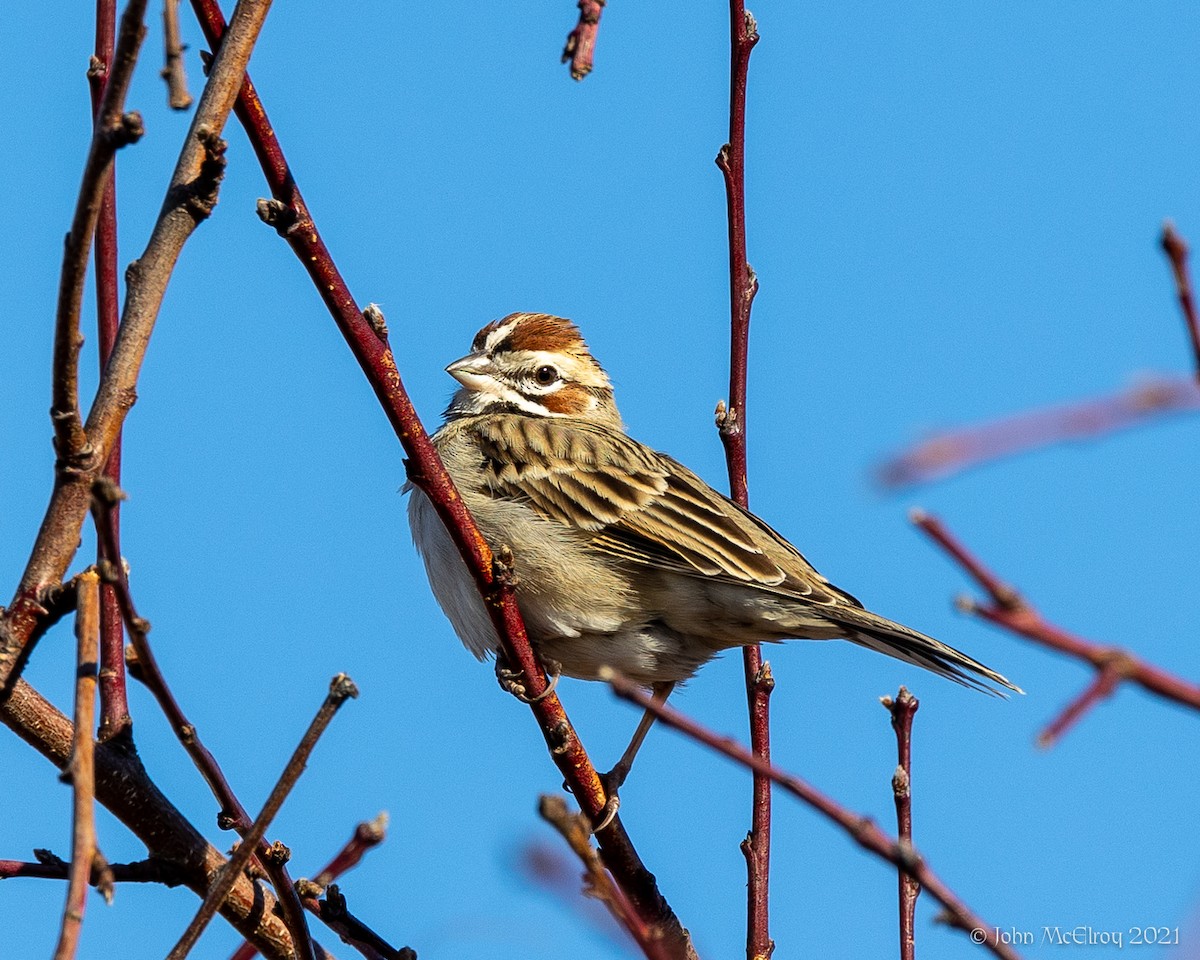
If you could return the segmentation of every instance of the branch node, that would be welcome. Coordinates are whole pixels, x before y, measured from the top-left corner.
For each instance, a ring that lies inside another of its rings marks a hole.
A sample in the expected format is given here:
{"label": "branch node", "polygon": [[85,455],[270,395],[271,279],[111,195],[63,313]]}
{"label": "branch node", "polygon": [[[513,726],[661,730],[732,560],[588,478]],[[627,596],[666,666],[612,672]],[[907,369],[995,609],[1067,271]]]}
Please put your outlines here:
{"label": "branch node", "polygon": [[380,341],[386,343],[389,336],[389,332],[386,320],[380,306],[375,303],[369,303],[361,313]]}
{"label": "branch node", "polygon": [[257,215],[264,223],[274,228],[280,236],[286,238],[298,222],[299,218],[296,210],[290,206],[276,199],[261,198],[257,201],[256,208]]}
{"label": "branch node", "polygon": [[359,697],[359,689],[347,674],[339,673],[331,679],[329,694],[330,700],[335,704],[342,704],[345,700]]}

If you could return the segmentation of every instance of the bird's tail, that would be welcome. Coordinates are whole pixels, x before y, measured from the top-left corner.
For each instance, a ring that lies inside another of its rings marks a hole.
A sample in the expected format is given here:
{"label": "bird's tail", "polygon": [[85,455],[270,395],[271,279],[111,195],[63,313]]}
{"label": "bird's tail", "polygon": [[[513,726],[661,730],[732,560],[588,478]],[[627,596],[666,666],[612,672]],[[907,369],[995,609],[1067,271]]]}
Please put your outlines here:
{"label": "bird's tail", "polygon": [[873,650],[916,665],[966,686],[997,696],[1006,696],[1004,690],[991,686],[986,680],[1006,690],[1023,694],[1022,690],[1000,674],[958,650],[940,641],[863,609],[842,608],[837,610],[836,617],[847,629],[846,639]]}

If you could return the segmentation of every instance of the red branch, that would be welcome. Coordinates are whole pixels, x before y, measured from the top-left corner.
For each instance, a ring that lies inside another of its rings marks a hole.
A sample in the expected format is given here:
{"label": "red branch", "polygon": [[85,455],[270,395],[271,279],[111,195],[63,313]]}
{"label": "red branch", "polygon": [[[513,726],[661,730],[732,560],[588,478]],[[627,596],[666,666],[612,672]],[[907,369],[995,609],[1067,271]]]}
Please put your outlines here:
{"label": "red branch", "polygon": [[570,73],[573,80],[580,81],[593,70],[594,50],[601,16],[607,0],[579,0],[578,7],[580,12],[577,25],[568,35],[561,59],[562,63],[570,62]]}
{"label": "red branch", "polygon": [[1098,673],[1091,685],[1039,734],[1038,743],[1043,746],[1051,745],[1090,708],[1109,696],[1121,682],[1131,681],[1164,698],[1200,711],[1200,686],[1144,661],[1122,648],[1098,644],[1070,633],[1047,621],[1014,589],[1005,585],[975,557],[937,518],[916,510],[912,512],[912,521],[955,560],[984,590],[991,600],[987,604],[965,599],[960,605],[966,611],[1044,646],[1090,664]]}
{"label": "red branch", "polygon": [[656,701],[636,684],[610,670],[603,676],[618,696],[653,712],[660,721],[719,753],[766,777],[841,827],[859,845],[894,865],[911,877],[932,897],[945,908],[942,919],[949,925],[971,933],[972,941],[986,946],[998,957],[1014,960],[1018,957],[1010,945],[999,941],[996,927],[988,925],[965,904],[929,867],[916,849],[889,836],[870,818],[850,811],[800,778],[776,768],[729,737],[719,735],[670,707]]}
{"label": "red branch", "polygon": [[876,470],[877,483],[886,488],[898,488],[941,479],[978,465],[1067,441],[1085,440],[1132,427],[1157,418],[1200,409],[1200,391],[1192,378],[1157,378],[1117,394],[1067,405],[1020,414],[983,424],[937,434],[884,462]]}
{"label": "red branch", "polygon": [[[731,313],[729,407],[717,406],[717,422],[726,456],[732,499],[746,508],[748,504],[746,432],[746,404],[749,330],[751,307],[758,288],[757,279],[747,260],[745,201],[745,149],[746,87],[750,54],[759,38],[756,22],[741,0],[730,0],[731,59],[730,76],[729,140],[720,150],[715,161],[722,172],[726,189]],[[756,774],[752,785],[752,826],[741,846],[747,863],[747,960],[768,960],[775,946],[769,935],[769,879],[771,823],[771,785],[769,779]],[[764,662],[759,644],[743,647],[743,661],[750,722],[750,740],[756,756],[770,762],[769,697],[775,685],[768,662]]]}
{"label": "red branch", "polygon": [[[898,763],[892,778],[892,784],[897,816],[899,846],[908,848],[910,857],[912,848],[911,789],[911,734],[913,719],[920,702],[902,685],[895,698],[883,697],[881,701],[891,714],[891,723],[897,739]],[[915,950],[914,923],[916,902],[920,891],[920,883],[901,869],[899,876],[899,914],[900,960],[914,960]]]}
{"label": "red branch", "polygon": [[[448,476],[403,387],[383,324],[363,315],[318,232],[249,76],[245,78],[235,109],[257,155],[274,198],[260,204],[260,214],[287,241],[306,270],[346,340],[406,452],[410,477],[428,496],[475,577],[501,641],[508,667],[516,669],[553,758],[580,807],[596,823],[609,800],[597,773],[531,647],[513,597],[511,570],[502,557],[497,563]],[[640,917],[672,945],[672,956],[686,957],[692,953],[690,939],[637,854],[618,816],[596,834],[603,859]],[[209,44],[215,49],[224,31],[224,17],[216,0],[191,0]]]}
{"label": "red branch", "polygon": [[[123,654],[124,639],[121,612],[111,585],[102,582],[100,620],[100,716],[99,738],[102,742],[127,730],[131,723],[127,699],[125,666]],[[101,373],[107,363],[115,342],[119,320],[118,258],[116,208],[116,162],[114,158],[95,231],[95,250],[98,350]],[[97,0],[94,61],[88,72],[94,124],[99,122],[102,97],[115,42],[116,0]],[[103,474],[115,484],[120,483],[121,437],[118,433]],[[110,517],[110,537],[119,556],[119,505],[114,505]]]}
{"label": "red branch", "polygon": [[1200,382],[1200,324],[1194,299],[1188,266],[1189,248],[1170,221],[1166,221],[1163,226],[1161,237],[1161,245],[1169,260],[1172,270],[1181,307],[1190,337],[1196,369],[1196,378]]}

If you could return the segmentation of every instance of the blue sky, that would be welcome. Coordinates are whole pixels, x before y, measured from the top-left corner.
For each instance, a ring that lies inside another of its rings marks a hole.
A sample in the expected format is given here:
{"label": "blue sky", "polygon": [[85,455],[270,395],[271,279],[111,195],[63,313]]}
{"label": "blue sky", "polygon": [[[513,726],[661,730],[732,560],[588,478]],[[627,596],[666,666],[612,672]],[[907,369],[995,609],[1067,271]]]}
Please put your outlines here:
{"label": "blue sky", "polygon": [[[1189,3],[753,5],[763,36],[751,64],[747,181],[750,258],[763,284],[754,309],[749,421],[751,505],[831,578],[877,610],[964,648],[1025,687],[1028,696],[1001,703],[838,642],[772,648],[776,761],[892,829],[893,737],[877,698],[906,682],[922,701],[914,741],[915,838],[937,872],[986,918],[1004,928],[1178,926],[1185,955],[1196,955],[1200,885],[1193,831],[1200,716],[1123,689],[1048,753],[1033,747],[1035,732],[1091,679],[1086,669],[955,614],[949,602],[965,579],[904,522],[913,502],[936,512],[1055,621],[1191,677],[1200,676],[1196,420],[1186,418],[992,465],[899,497],[872,490],[869,472],[881,457],[935,429],[1122,389],[1148,374],[1186,372],[1190,358],[1156,235],[1165,216],[1200,246],[1196,177],[1200,28]],[[192,238],[172,281],[127,427],[124,544],[139,605],[169,680],[246,805],[257,810],[336,672],[350,672],[363,692],[336,720],[271,834],[291,846],[296,874],[313,873],[363,819],[388,809],[392,835],[343,885],[355,913],[426,958],[622,957],[621,950],[520,875],[520,850],[557,841],[535,814],[537,796],[560,786],[532,720],[461,647],[433,602],[404,522],[402,453],[354,362],[288,248],[253,215],[264,186],[243,134],[231,125],[228,174],[215,215]],[[250,68],[319,226],[358,299],[383,305],[402,376],[431,427],[453,387],[441,368],[463,353],[479,325],[516,309],[574,317],[613,378],[629,431],[722,485],[725,470],[710,414],[726,390],[727,282],[722,180],[712,160],[726,135],[727,9],[720,3],[609,4],[592,76],[576,85],[556,59],[576,10],[564,0],[509,9],[407,4],[278,4]],[[0,359],[0,581],[12,592],[51,484],[48,365],[59,256],[87,143],[88,4],[54,26],[30,5],[8,4],[0,15],[10,46],[0,107],[17,129],[0,144],[0,213],[13,240],[0,266],[8,334]],[[666,731],[654,731],[621,799],[627,829],[705,957],[741,954],[748,775]],[[884,956],[895,947],[895,874],[783,795],[777,801],[772,928],[780,956]],[[122,262],[143,246],[188,120],[164,109],[156,13],[129,103],[145,113],[147,138],[119,158]],[[69,849],[69,793],[46,762],[0,730],[0,765],[13,814],[0,821],[0,858]],[[163,956],[197,907],[189,892],[123,886],[112,909],[90,901],[81,958]],[[212,800],[144,691],[133,690],[138,746],[160,786],[220,846]],[[14,957],[49,954],[64,892],[51,881],[13,881],[0,888],[0,926]],[[563,701],[599,766],[616,757],[637,716],[597,685],[563,681]],[[716,729],[745,737],[740,658],[727,655],[685,688],[676,704]],[[43,640],[27,676],[60,706],[69,705],[71,634],[61,628]],[[928,960],[963,956],[971,947],[933,922],[936,904],[920,901],[917,950]],[[101,847],[112,861],[145,853],[112,817],[101,817]],[[237,938],[218,923],[193,955],[224,958]],[[184,11],[190,78],[198,89],[200,34]]]}

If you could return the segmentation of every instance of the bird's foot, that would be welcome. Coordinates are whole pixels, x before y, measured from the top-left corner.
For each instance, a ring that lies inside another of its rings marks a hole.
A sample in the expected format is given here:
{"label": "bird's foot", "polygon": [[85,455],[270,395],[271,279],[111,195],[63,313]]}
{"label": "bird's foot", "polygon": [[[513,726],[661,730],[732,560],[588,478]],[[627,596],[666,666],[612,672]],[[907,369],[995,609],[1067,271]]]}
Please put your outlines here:
{"label": "bird's foot", "polygon": [[524,676],[522,671],[512,669],[502,652],[497,652],[495,663],[495,674],[501,689],[525,703],[534,704],[544,699],[554,692],[561,674],[561,665],[556,661],[543,658],[543,663],[548,671],[548,683],[544,690],[533,696],[529,695],[523,682]]}

